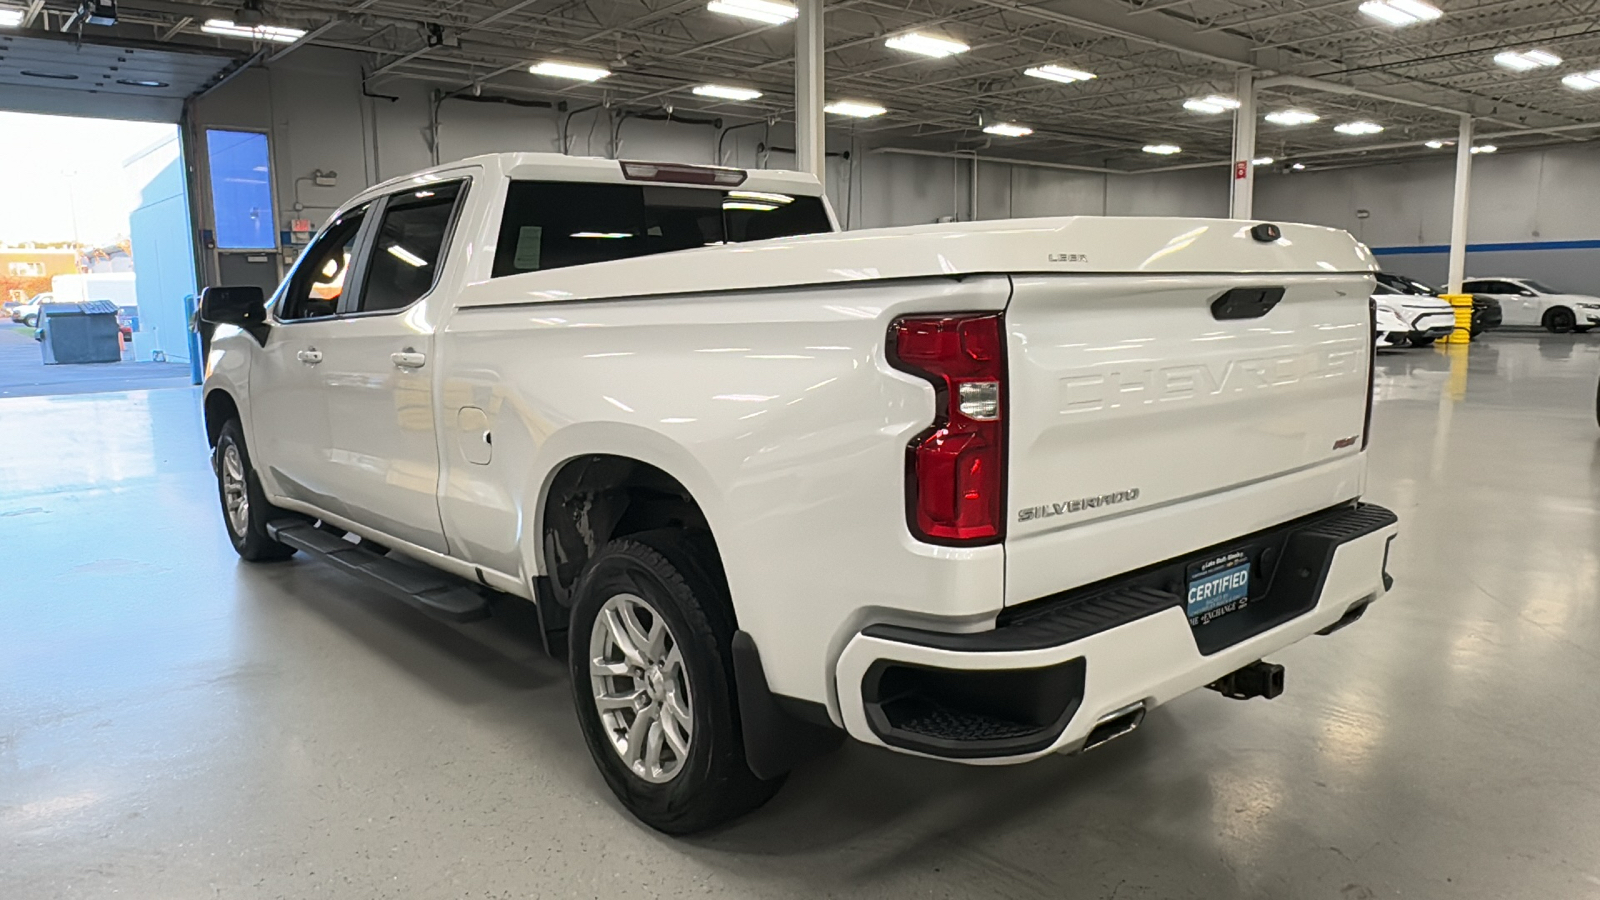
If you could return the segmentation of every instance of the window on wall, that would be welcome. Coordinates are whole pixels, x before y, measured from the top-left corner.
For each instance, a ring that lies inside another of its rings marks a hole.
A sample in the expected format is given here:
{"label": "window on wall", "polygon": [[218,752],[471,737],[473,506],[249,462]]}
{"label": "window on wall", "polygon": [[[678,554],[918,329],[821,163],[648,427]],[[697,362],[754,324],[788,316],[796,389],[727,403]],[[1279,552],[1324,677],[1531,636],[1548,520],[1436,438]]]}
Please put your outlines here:
{"label": "window on wall", "polygon": [[225,250],[269,250],[277,247],[267,136],[262,133],[209,129],[205,132],[216,247]]}

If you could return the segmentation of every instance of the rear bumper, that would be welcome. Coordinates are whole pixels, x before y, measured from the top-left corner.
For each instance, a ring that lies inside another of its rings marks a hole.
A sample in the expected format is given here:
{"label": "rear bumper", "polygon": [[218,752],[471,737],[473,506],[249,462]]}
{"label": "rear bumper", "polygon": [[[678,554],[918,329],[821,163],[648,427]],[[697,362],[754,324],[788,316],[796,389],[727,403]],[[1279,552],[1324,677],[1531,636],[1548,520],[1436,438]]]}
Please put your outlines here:
{"label": "rear bumper", "polygon": [[[1387,591],[1387,547],[1397,530],[1396,516],[1379,506],[1344,506],[1130,574],[1008,610],[993,630],[958,634],[887,625],[867,626],[849,640],[836,666],[840,714],[847,732],[859,740],[917,754],[981,764],[1015,763],[1082,746],[1098,723],[1131,707],[1149,709],[1206,684],[1316,632],[1333,628]],[[1191,627],[1178,592],[1187,564],[1217,551],[1245,547],[1276,548],[1263,593],[1244,608],[1206,625]]]}

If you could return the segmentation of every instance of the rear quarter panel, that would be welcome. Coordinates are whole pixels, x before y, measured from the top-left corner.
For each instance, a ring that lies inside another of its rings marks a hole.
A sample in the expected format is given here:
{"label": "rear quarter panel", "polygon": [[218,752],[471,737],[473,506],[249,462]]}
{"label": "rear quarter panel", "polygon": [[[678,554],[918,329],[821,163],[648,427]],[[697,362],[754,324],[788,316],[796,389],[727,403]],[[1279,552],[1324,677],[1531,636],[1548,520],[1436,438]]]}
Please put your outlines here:
{"label": "rear quarter panel", "polygon": [[1004,275],[848,284],[801,289],[457,309],[441,334],[443,421],[451,423],[464,405],[486,410],[493,434],[493,462],[487,466],[465,465],[461,448],[445,440],[442,512],[453,549],[528,577],[545,569],[539,551],[544,495],[557,469],[578,455],[601,453],[632,457],[664,469],[691,490],[710,522],[727,573],[739,626],[755,638],[774,691],[827,702],[829,664],[849,634],[867,620],[914,622],[928,616],[987,619],[1002,605],[1003,550],[997,546],[959,550],[913,541],[905,523],[905,446],[932,420],[934,396],[928,383],[887,367],[882,347],[892,319],[910,313],[1002,309],[1011,290]]}

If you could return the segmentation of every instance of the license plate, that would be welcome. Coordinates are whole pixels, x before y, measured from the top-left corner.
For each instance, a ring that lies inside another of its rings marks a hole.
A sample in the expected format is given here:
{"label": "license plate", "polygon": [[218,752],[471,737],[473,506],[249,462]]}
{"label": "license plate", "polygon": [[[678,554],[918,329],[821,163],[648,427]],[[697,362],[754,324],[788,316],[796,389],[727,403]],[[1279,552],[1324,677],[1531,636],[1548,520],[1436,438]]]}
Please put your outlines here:
{"label": "license plate", "polygon": [[1186,612],[1192,624],[1202,624],[1240,608],[1248,602],[1251,563],[1245,552],[1234,552],[1191,567],[1189,573]]}

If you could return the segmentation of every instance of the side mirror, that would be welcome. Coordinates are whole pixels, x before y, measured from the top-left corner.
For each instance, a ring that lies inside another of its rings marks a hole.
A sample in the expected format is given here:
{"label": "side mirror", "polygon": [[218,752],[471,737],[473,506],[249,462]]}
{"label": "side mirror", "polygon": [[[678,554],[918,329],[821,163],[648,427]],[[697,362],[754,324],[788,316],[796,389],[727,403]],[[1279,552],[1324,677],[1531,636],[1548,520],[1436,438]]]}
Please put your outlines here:
{"label": "side mirror", "polygon": [[266,322],[265,300],[262,288],[255,286],[237,286],[233,287],[208,287],[202,290],[200,301],[200,317],[202,321],[215,325],[225,324],[246,327],[261,325]]}

